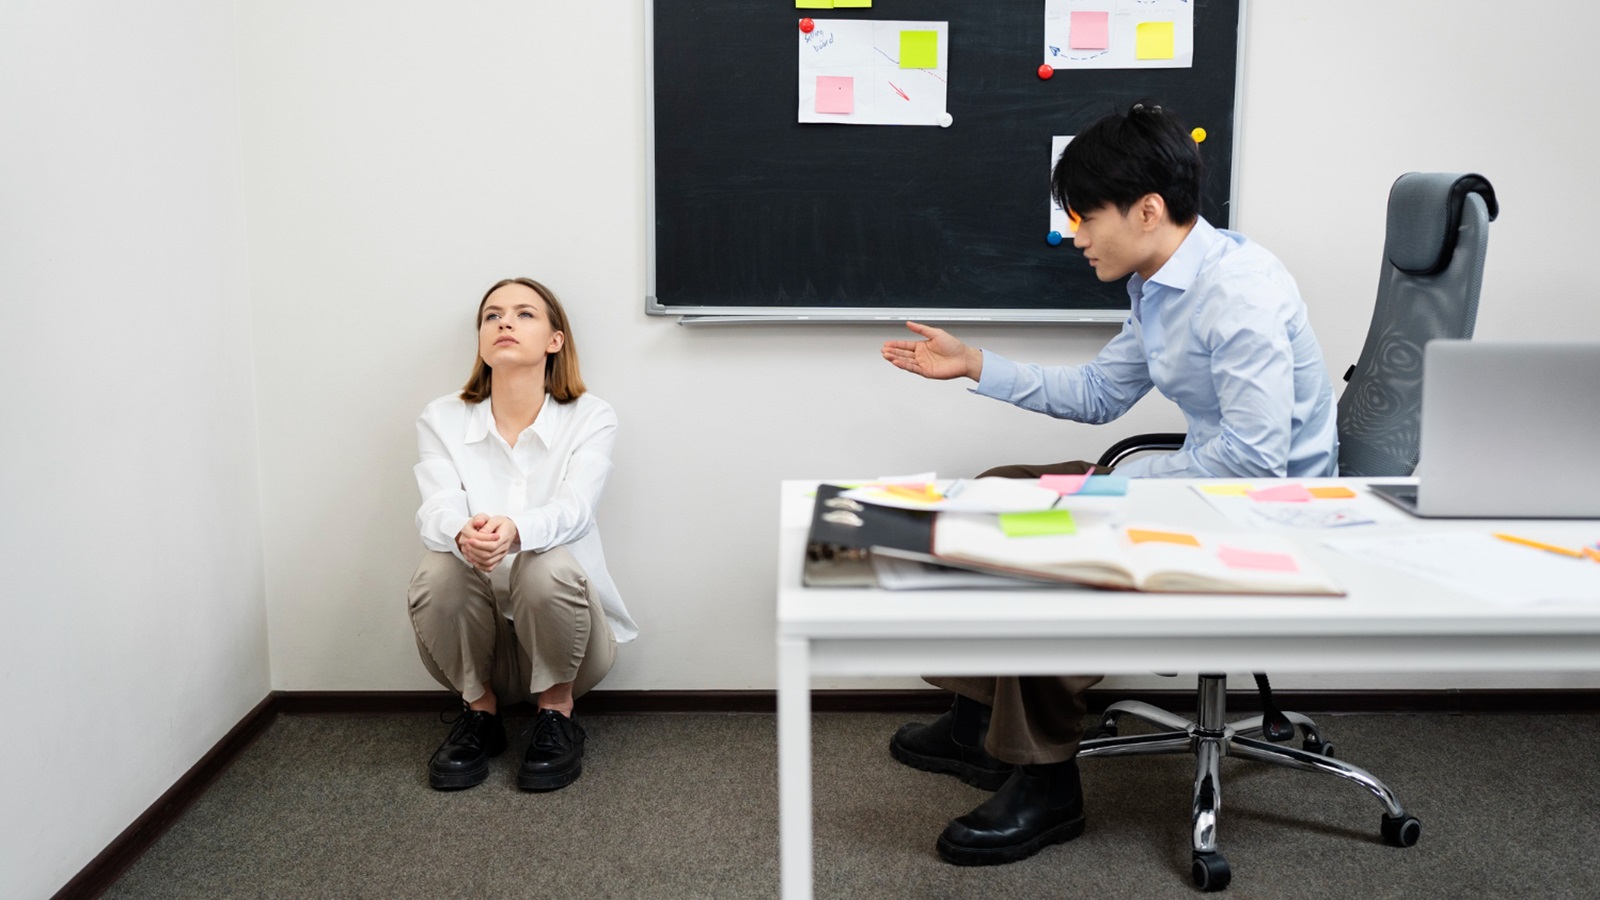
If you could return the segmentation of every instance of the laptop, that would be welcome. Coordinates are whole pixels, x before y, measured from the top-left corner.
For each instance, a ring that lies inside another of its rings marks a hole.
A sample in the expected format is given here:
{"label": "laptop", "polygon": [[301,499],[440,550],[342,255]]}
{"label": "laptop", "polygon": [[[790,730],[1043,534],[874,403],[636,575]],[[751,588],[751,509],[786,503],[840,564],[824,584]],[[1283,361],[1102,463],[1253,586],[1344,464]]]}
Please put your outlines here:
{"label": "laptop", "polygon": [[1372,492],[1417,516],[1475,518],[1600,518],[1600,343],[1481,342],[1437,339],[1424,347],[1418,475],[1417,485],[1371,485]]}

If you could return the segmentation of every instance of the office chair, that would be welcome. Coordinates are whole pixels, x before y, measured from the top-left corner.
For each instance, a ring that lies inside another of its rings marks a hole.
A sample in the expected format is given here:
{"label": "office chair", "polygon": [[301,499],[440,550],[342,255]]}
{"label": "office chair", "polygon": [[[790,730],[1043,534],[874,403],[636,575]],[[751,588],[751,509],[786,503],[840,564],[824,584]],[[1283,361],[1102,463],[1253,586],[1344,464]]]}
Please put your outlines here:
{"label": "office chair", "polygon": [[[1374,314],[1359,360],[1344,375],[1347,386],[1337,405],[1340,474],[1368,477],[1411,475],[1418,459],[1423,344],[1435,338],[1471,338],[1475,324],[1489,223],[1498,216],[1497,202],[1490,182],[1475,174],[1409,173],[1398,178],[1390,192],[1384,254]],[[1255,674],[1263,714],[1229,724],[1226,720],[1226,676],[1221,674],[1200,674],[1195,722],[1138,701],[1114,702],[1086,733],[1079,757],[1192,753],[1197,757],[1192,810],[1192,878],[1201,891],[1222,890],[1232,878],[1228,863],[1217,850],[1216,831],[1221,803],[1219,763],[1223,756],[1236,756],[1299,769],[1324,772],[1353,781],[1373,793],[1385,808],[1379,829],[1385,841],[1398,847],[1413,846],[1420,836],[1420,821],[1406,812],[1391,790],[1366,770],[1333,758],[1333,747],[1305,715],[1277,710],[1266,675]],[[1135,435],[1110,447],[1097,463],[1109,467],[1136,453],[1180,449],[1184,434]],[[1125,715],[1165,729],[1159,733],[1118,736],[1118,720]],[[1277,746],[1293,737],[1296,726],[1303,737],[1300,749]]]}

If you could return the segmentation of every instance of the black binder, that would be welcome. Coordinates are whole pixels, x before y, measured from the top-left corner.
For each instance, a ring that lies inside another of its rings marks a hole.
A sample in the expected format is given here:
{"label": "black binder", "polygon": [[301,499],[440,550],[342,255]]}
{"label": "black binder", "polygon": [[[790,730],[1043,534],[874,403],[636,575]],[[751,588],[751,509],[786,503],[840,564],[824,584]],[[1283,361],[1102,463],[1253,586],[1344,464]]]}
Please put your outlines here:
{"label": "black binder", "polygon": [[872,547],[883,547],[927,555],[931,549],[934,512],[902,509],[858,502],[839,496],[847,489],[838,485],[822,484],[818,486],[807,543],[802,582],[808,586],[870,586],[876,584],[871,564]]}

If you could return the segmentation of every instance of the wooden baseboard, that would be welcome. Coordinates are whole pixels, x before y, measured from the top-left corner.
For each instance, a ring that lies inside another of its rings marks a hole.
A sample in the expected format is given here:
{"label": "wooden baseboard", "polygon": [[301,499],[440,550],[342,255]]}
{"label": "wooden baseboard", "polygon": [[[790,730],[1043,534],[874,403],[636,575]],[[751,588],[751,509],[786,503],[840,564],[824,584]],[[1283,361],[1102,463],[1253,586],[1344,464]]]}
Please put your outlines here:
{"label": "wooden baseboard", "polygon": [[114,839],[75,876],[54,894],[54,900],[74,900],[97,897],[106,890],[166,832],[249,745],[269,726],[276,715],[276,696],[269,693],[160,797]]}
{"label": "wooden baseboard", "polygon": [[[80,900],[99,896],[161,836],[279,714],[362,714],[438,712],[452,707],[452,694],[441,691],[279,691],[269,694],[154,803],[54,895],[54,900]],[[1600,712],[1600,689],[1566,690],[1274,691],[1279,708],[1311,714],[1589,714]],[[777,705],[775,691],[594,691],[581,700],[584,715],[665,714],[773,714]],[[935,714],[950,706],[950,694],[936,690],[820,690],[812,693],[813,712]],[[1129,691],[1098,690],[1089,692],[1089,710],[1095,714],[1117,700],[1139,700],[1182,714],[1195,707],[1194,690]],[[1259,697],[1253,689],[1229,691],[1227,701],[1230,717],[1260,711]],[[513,707],[507,711],[514,715],[532,711]]]}

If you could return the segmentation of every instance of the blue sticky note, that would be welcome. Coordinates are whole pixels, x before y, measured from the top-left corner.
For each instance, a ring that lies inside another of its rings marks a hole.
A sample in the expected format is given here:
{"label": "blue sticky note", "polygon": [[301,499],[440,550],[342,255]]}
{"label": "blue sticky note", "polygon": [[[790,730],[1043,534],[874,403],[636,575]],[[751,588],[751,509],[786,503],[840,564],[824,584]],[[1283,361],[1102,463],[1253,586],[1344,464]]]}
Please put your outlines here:
{"label": "blue sticky note", "polygon": [[1087,479],[1082,487],[1077,491],[1076,496],[1122,496],[1127,493],[1129,478],[1125,476],[1107,475],[1092,475]]}

